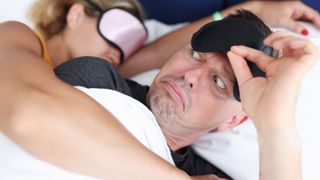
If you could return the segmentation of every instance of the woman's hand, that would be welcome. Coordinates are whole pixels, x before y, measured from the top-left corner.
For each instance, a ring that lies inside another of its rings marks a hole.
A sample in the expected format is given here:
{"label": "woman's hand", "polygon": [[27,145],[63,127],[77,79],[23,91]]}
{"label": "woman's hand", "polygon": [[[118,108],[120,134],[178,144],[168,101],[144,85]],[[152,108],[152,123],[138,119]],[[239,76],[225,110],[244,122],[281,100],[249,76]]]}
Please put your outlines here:
{"label": "woman's hand", "polygon": [[253,1],[248,3],[248,10],[251,10],[253,12],[265,22],[269,25],[276,27],[283,27],[288,29],[299,34],[308,35],[308,30],[302,25],[297,22],[300,21],[305,21],[310,22],[320,30],[320,17],[319,13],[315,10],[299,1],[280,1],[282,2],[276,1]]}
{"label": "woman's hand", "polygon": [[[299,90],[299,86],[304,74],[312,65],[319,56],[319,54],[315,46],[309,41],[291,36],[284,32],[277,32],[272,34],[265,40],[265,44],[274,48],[282,52],[282,56],[277,59],[272,58],[264,54],[260,51],[250,48],[242,46],[236,46],[232,47],[228,54],[231,64],[239,84],[240,94],[244,110],[253,120],[258,132],[260,132],[272,130],[273,131],[283,127],[288,127],[284,129],[294,128],[294,114],[296,99]],[[245,59],[256,63],[259,68],[266,72],[266,77],[253,77],[246,63]]]}

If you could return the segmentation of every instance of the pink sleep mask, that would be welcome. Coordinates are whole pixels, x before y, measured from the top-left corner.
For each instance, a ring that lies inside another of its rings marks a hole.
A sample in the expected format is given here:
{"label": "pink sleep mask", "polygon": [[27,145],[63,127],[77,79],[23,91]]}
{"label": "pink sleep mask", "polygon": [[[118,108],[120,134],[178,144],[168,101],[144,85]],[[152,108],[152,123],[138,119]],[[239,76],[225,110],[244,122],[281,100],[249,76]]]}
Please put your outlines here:
{"label": "pink sleep mask", "polygon": [[129,11],[123,8],[116,7],[108,9],[104,11],[90,0],[85,0],[92,6],[101,13],[98,22],[98,31],[103,38],[109,43],[121,51],[121,61],[126,60],[129,56],[143,45],[147,37],[147,30],[142,21],[140,20]]}

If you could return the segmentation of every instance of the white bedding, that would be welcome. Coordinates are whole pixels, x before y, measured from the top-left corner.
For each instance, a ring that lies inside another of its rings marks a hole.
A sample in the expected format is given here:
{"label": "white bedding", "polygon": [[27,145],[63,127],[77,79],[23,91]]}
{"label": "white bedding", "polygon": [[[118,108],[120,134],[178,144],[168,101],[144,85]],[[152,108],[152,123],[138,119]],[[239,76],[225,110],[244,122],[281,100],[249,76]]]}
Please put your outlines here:
{"label": "white bedding", "polygon": [[[255,132],[252,123],[249,121],[240,126],[229,131],[214,134],[210,134],[198,140],[194,145],[194,147],[198,153],[219,167],[237,180],[253,180],[257,179],[258,167],[258,152]],[[298,101],[297,110],[297,127],[303,143],[303,176],[305,180],[311,180],[320,179],[320,171],[318,171],[318,164],[320,161],[320,121],[320,88],[319,78],[320,76],[320,67],[319,63],[307,75],[303,83]],[[81,179],[92,179],[92,178],[71,173],[36,159],[24,151],[19,147],[0,133],[0,179]],[[30,21],[25,16],[27,8],[34,0],[16,0],[3,2],[0,8],[1,15],[0,22],[6,20],[18,20],[31,25]],[[149,41],[151,41],[164,33],[169,31],[175,28],[161,24],[160,25],[156,22],[150,21],[147,25],[149,29]],[[136,76],[134,79],[145,84],[150,84],[157,70]],[[320,33],[309,26],[311,33],[309,37],[320,49]]]}
{"label": "white bedding", "polygon": [[82,87],[76,87],[94,99],[99,103],[105,108],[109,110],[126,128],[135,138],[147,148],[153,152],[167,161],[174,165],[169,148],[166,141],[164,136],[153,114],[148,108],[138,101],[130,97],[116,91],[105,89],[86,88]]}
{"label": "white bedding", "polygon": [[69,172],[60,168],[35,158],[31,155],[25,151],[1,133],[0,134],[0,179],[3,180],[65,180],[96,180],[96,178],[81,175]]}

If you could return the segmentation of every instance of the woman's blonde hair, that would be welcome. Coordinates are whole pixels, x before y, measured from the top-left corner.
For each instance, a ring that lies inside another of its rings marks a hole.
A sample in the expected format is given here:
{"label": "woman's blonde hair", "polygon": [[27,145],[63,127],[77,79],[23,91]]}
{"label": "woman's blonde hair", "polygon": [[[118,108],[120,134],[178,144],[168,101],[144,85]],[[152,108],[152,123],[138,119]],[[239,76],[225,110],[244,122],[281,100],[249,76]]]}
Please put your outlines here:
{"label": "woman's blonde hair", "polygon": [[[44,39],[48,39],[55,35],[59,33],[64,29],[67,22],[66,20],[68,12],[72,5],[76,3],[80,3],[84,5],[86,14],[91,17],[97,17],[100,13],[84,0],[37,0],[32,6],[29,12],[29,16],[34,23],[36,32],[40,34]],[[95,4],[99,6],[103,10],[113,7],[121,6],[119,5],[124,2],[129,3],[133,7],[131,10],[141,21],[144,18],[143,11],[139,3],[135,0],[90,0]]]}

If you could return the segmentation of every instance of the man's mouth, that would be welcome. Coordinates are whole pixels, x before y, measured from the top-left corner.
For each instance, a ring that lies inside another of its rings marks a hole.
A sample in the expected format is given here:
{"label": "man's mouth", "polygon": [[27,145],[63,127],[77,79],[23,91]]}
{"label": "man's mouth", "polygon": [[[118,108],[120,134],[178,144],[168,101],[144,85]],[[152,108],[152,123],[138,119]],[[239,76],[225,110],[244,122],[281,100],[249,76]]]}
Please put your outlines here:
{"label": "man's mouth", "polygon": [[165,88],[170,95],[177,103],[181,105],[182,110],[185,110],[186,106],[187,98],[186,100],[186,95],[182,88],[174,82],[172,81],[165,81]]}

